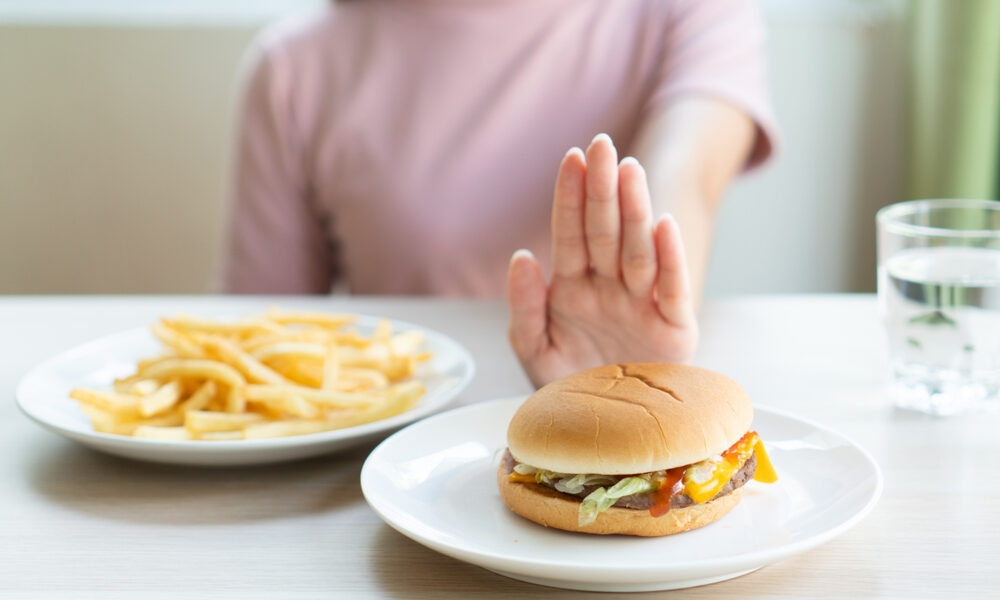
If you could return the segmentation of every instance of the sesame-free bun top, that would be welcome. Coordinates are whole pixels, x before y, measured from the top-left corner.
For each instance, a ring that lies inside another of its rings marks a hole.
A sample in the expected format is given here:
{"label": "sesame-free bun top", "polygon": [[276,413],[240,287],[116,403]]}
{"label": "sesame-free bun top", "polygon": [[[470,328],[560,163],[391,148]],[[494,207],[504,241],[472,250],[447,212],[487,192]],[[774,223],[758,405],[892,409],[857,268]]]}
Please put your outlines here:
{"label": "sesame-free bun top", "polygon": [[685,365],[653,363],[633,363],[592,368],[555,381],[541,388],[521,405],[510,422],[507,438],[511,453],[519,461],[536,467],[564,473],[629,474],[649,472],[691,464],[721,453],[732,445],[749,430],[753,415],[751,403],[744,389],[731,379],[709,370]]}

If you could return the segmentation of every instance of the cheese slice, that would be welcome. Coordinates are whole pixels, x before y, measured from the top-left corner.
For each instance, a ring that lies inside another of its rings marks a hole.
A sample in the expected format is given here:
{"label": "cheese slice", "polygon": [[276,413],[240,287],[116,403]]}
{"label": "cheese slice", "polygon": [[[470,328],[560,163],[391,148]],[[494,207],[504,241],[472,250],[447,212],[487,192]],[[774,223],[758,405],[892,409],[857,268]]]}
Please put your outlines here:
{"label": "cheese slice", "polygon": [[757,432],[750,431],[720,456],[716,456],[691,465],[685,471],[683,477],[684,493],[697,503],[707,502],[720,492],[736,472],[740,470],[751,455],[757,454],[757,463],[754,479],[767,483],[776,482],[777,476]]}
{"label": "cheese slice", "polygon": [[773,483],[777,481],[778,477],[773,465],[770,460],[763,443],[759,438],[754,445],[754,453],[756,457],[756,467],[754,476],[754,480],[764,483]]}

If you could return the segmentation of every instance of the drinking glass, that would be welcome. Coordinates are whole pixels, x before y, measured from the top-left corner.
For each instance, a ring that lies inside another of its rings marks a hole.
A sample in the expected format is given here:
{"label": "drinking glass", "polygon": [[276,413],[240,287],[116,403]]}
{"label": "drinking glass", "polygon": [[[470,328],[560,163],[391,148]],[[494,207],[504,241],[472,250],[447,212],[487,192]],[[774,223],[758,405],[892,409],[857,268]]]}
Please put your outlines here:
{"label": "drinking glass", "polygon": [[887,333],[891,367],[889,392],[896,405],[936,415],[946,415],[983,410],[996,411],[1000,405],[1000,201],[966,199],[939,199],[904,202],[882,208],[877,214],[878,270],[878,300]]}

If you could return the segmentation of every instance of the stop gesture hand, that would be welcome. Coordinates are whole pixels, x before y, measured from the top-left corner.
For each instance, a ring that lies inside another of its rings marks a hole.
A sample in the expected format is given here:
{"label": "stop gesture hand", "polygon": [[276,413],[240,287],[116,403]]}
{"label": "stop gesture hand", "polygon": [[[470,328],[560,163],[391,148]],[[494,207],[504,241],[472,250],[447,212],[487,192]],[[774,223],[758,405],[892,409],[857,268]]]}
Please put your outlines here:
{"label": "stop gesture hand", "polygon": [[557,175],[552,213],[553,269],[551,280],[546,282],[539,263],[528,250],[517,250],[510,261],[507,286],[511,317],[509,335],[514,350],[533,383],[538,386],[581,369],[604,364],[626,362],[682,362],[691,358],[697,343],[698,331],[682,242],[676,221],[666,214],[654,223],[645,171],[635,159],[630,157],[618,162],[616,150],[607,134],[595,137],[585,153],[575,147],[565,155]]}

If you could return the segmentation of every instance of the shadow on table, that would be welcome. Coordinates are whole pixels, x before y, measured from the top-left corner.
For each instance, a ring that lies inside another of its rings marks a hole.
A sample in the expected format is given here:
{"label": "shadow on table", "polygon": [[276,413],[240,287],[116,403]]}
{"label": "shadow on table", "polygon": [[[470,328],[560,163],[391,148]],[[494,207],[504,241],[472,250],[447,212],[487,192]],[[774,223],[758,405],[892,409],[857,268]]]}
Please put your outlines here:
{"label": "shadow on table", "polygon": [[361,466],[375,444],[370,444],[336,454],[293,462],[272,465],[220,468],[183,467],[140,462],[102,454],[68,442],[40,446],[40,451],[28,457],[25,469],[34,490],[51,501],[67,508],[114,520],[176,525],[222,524],[258,521],[339,510],[364,502],[359,481]]}
{"label": "shadow on table", "polygon": [[416,598],[510,598],[527,599],[561,597],[638,598],[655,596],[677,600],[688,598],[738,599],[753,598],[820,598],[857,596],[860,589],[864,595],[878,596],[883,574],[878,570],[876,556],[844,555],[851,547],[837,540],[799,556],[779,562],[738,578],[699,587],[669,591],[615,594],[556,589],[517,581],[438,553],[420,545],[383,524],[372,540],[376,549],[373,558],[372,572],[376,584],[386,596],[405,599]]}
{"label": "shadow on table", "polygon": [[373,557],[372,571],[376,584],[386,596],[406,599],[420,597],[419,590],[434,590],[425,592],[425,596],[437,599],[478,597],[515,597],[519,600],[545,596],[547,598],[558,596],[569,598],[592,595],[607,598],[607,594],[589,594],[584,592],[555,589],[522,582],[507,578],[473,565],[459,561],[424,547],[383,524],[373,538],[374,546],[377,550]]}

